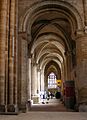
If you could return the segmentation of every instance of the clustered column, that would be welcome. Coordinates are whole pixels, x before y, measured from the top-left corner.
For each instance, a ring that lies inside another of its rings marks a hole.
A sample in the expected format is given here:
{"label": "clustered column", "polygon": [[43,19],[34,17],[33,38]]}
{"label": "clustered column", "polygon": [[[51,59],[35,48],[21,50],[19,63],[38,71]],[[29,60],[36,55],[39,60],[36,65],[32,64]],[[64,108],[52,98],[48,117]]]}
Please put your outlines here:
{"label": "clustered column", "polygon": [[[10,112],[15,112],[15,108],[17,105],[17,8],[16,10],[17,6],[17,0],[1,0],[0,3],[0,13],[1,17],[0,22],[0,103],[1,105],[0,110],[1,112],[5,112],[5,110],[9,112],[12,111]],[[5,108],[3,107],[6,106]]]}
{"label": "clustered column", "polygon": [[0,18],[1,16],[0,21],[0,111],[3,112],[5,111],[5,105],[4,107],[5,103],[5,49],[6,35],[6,24],[7,20],[6,22],[7,12],[7,0],[1,0],[0,3],[0,16],[1,14]]}
{"label": "clustered column", "polygon": [[8,103],[7,101],[8,106],[7,111],[10,112],[16,112],[17,110],[17,56],[18,58],[17,54],[18,50],[17,52],[17,11],[18,13],[17,8],[17,4],[18,6],[17,0],[13,0],[9,1],[9,28],[8,43]]}
{"label": "clustered column", "polygon": [[[32,59],[31,68],[31,98],[33,101],[33,103],[39,103],[40,101],[40,92],[43,91],[44,91],[44,72],[41,72],[41,69],[39,68],[39,64],[34,63],[34,55],[32,55]],[[30,70],[29,69],[29,71],[30,71]],[[30,85],[29,84],[29,86],[30,86]]]}
{"label": "clustered column", "polygon": [[9,22],[10,29],[9,27],[10,31],[9,37],[10,35],[9,40],[9,44],[8,42],[9,46],[9,70],[8,68],[9,72],[9,104],[12,105],[14,104],[14,97],[13,92],[14,94],[14,88],[13,90],[14,86],[13,88],[14,84],[14,42],[15,38],[14,34],[15,32],[14,28],[15,24],[15,0],[13,0],[12,2],[11,0],[10,7],[11,5],[10,10],[10,17],[9,15],[10,19],[10,24]]}

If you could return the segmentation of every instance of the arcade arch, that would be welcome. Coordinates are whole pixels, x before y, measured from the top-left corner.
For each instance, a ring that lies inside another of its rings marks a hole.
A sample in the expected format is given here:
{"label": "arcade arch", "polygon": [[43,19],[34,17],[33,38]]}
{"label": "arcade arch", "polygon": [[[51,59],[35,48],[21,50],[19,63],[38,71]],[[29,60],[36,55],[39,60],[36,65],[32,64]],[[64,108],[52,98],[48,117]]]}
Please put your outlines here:
{"label": "arcade arch", "polygon": [[[45,75],[44,73],[49,73],[48,71],[50,71],[50,72],[54,71],[54,73],[60,76],[59,79],[62,79],[62,85],[67,81],[72,81],[72,79],[74,83],[75,79],[74,72],[76,64],[76,53],[75,55],[76,46],[75,39],[77,31],[82,31],[83,29],[83,24],[82,19],[79,14],[78,12],[73,6],[66,2],[57,1],[53,2],[51,0],[49,1],[43,1],[38,4],[38,2],[30,7],[24,14],[24,15],[20,17],[19,22],[19,32],[25,32],[27,36],[28,52],[29,60],[32,62],[29,62],[29,65],[31,69],[29,69],[29,84],[28,88],[32,88],[30,89],[32,90],[28,89],[29,97],[28,99],[32,99],[35,103],[36,102],[37,94],[39,94],[40,91],[44,91],[45,89],[45,85],[47,77],[48,74]],[[48,70],[47,72],[46,69],[47,64],[49,64],[48,68]],[[52,66],[48,63],[52,63]],[[53,64],[55,61],[56,65]],[[55,68],[54,70],[52,69]]]}

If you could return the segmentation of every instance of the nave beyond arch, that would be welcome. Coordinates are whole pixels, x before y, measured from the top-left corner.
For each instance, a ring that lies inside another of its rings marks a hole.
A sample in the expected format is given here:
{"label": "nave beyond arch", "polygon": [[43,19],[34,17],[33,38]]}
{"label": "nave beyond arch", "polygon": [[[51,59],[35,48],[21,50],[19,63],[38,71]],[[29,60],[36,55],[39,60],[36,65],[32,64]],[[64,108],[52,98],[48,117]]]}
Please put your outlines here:
{"label": "nave beyond arch", "polygon": [[[0,11],[1,18],[0,21],[0,112],[13,112],[26,111],[27,107],[27,101],[39,104],[40,96],[40,92],[51,91],[55,92],[59,89],[55,88],[57,89],[48,88],[48,78],[51,73],[55,74],[57,80],[61,80],[61,84],[60,91],[62,98],[61,98],[64,103],[66,107],[71,107],[80,111],[82,106],[83,111],[87,111],[87,53],[87,9],[86,4],[87,6],[87,0],[83,1],[84,0],[79,0],[79,5],[77,0],[45,0],[15,0],[1,0]],[[85,104],[85,109],[84,107]]]}

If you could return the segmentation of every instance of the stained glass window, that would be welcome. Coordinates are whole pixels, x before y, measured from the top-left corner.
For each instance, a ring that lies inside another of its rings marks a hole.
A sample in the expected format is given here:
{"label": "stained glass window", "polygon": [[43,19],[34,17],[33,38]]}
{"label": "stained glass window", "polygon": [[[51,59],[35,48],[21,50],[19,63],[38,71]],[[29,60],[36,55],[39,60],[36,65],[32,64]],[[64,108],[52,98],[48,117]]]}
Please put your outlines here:
{"label": "stained glass window", "polygon": [[48,77],[48,88],[56,88],[57,87],[56,76],[53,72],[51,72]]}

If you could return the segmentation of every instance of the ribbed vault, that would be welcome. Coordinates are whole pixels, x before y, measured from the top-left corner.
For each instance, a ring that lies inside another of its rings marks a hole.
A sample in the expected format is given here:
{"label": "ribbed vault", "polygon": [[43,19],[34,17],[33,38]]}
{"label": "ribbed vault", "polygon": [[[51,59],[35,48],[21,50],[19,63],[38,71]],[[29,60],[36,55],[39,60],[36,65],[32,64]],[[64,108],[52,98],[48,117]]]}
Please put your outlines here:
{"label": "ribbed vault", "polygon": [[[52,0],[51,2],[47,4],[47,5],[43,3],[43,6],[38,7],[33,15],[31,15],[31,20],[25,22],[27,23],[26,29],[30,35],[31,37],[31,39],[29,47],[29,51],[30,53],[33,57],[36,64],[39,64],[40,69],[46,70],[46,66],[51,62],[49,61],[55,61],[55,63],[59,66],[60,70],[60,73],[64,73],[63,74],[60,79],[64,78],[64,75],[69,71],[69,73],[72,66],[72,62],[73,50],[75,50],[75,42],[73,41],[75,33],[78,28],[78,24],[80,23],[80,19],[78,12],[74,13],[73,11],[69,10],[69,6],[65,3],[67,7],[64,6],[64,4],[60,4],[61,2],[57,5],[57,1],[55,5],[55,2],[51,4]],[[71,56],[69,62],[68,61],[68,57],[66,56],[70,55],[71,53]],[[48,66],[48,71],[52,70],[52,67]],[[28,20],[28,16],[27,17],[26,15],[25,20]],[[75,14],[76,14],[79,16],[75,18]],[[57,69],[56,66],[52,65],[53,67]],[[66,75],[65,78],[66,80],[68,76]],[[79,21],[77,25],[77,23],[78,19]],[[68,66],[69,67],[71,68],[68,69]],[[74,7],[73,10],[75,10]],[[29,15],[28,12],[27,14]],[[79,27],[81,27],[80,25]],[[56,73],[56,70],[55,71]]]}

